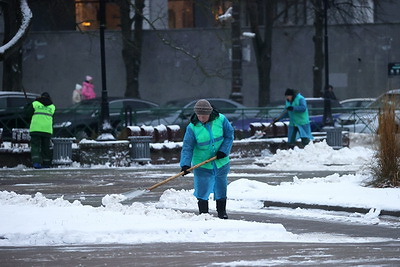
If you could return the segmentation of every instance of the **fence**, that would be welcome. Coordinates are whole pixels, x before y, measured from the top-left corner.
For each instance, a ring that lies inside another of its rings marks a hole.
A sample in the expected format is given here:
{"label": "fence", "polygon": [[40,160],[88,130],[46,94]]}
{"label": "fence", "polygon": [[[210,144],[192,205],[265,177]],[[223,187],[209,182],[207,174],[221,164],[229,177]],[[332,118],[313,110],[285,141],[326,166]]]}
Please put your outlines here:
{"label": "fence", "polygon": [[[184,110],[175,108],[156,108],[147,110],[116,109],[110,109],[110,123],[115,131],[114,133],[117,138],[127,126],[140,126],[145,125],[155,127],[162,125],[177,125],[184,130],[189,122],[193,112],[192,108]],[[98,136],[99,115],[100,111],[86,110],[81,110],[59,109],[54,116],[54,137],[76,137],[78,140],[83,138],[94,139]],[[238,134],[237,137],[249,137],[250,129],[250,124],[255,122],[264,123],[270,122],[272,118],[277,116],[284,109],[281,107],[265,107],[263,108],[253,108],[221,109],[220,112],[224,114],[229,120],[237,132],[244,132],[248,134]],[[351,132],[358,132],[367,133],[376,132],[377,124],[378,110],[373,110],[359,109],[355,110],[339,108],[333,108],[332,111],[334,119],[340,127],[344,127]],[[3,141],[12,141],[12,128],[29,128],[29,121],[21,114],[16,113],[13,118],[0,117],[0,126],[3,130]],[[312,131],[321,131],[323,124],[323,108],[309,108]],[[66,118],[65,111],[70,112]],[[400,122],[400,113],[398,116]]]}

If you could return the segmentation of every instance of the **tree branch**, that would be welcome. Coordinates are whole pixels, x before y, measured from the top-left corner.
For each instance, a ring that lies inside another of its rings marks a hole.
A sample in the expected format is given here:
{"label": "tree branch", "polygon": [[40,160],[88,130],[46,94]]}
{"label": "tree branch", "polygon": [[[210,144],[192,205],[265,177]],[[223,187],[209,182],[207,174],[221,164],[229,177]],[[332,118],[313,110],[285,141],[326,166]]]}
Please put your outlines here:
{"label": "tree branch", "polygon": [[30,25],[31,25],[32,13],[27,3],[27,0],[20,0],[20,11],[22,16],[21,17],[21,24],[17,32],[11,40],[10,40],[5,44],[0,47],[0,61],[2,61],[8,56],[12,54],[15,50],[19,49],[23,41],[26,37],[29,31]]}

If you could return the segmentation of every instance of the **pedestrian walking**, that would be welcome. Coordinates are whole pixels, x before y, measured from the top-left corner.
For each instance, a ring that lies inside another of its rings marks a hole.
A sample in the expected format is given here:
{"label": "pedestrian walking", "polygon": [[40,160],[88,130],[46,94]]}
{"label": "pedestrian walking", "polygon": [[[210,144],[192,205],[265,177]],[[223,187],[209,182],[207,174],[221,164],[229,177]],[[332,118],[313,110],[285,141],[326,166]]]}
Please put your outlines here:
{"label": "pedestrian walking", "polygon": [[48,168],[51,166],[52,154],[51,156],[50,144],[51,138],[53,131],[53,116],[55,111],[55,107],[50,96],[48,92],[43,92],[41,96],[25,107],[25,112],[31,117],[30,130],[30,135],[31,155],[32,163],[33,167],[37,169],[44,168]]}
{"label": "pedestrian walking", "polygon": [[305,98],[296,90],[288,88],[285,92],[286,101],[285,108],[284,112],[287,112],[290,120],[288,130],[288,143],[290,147],[295,147],[296,141],[300,138],[303,146],[306,146],[310,141],[314,139],[311,133],[311,129],[307,104]]}
{"label": "pedestrian walking", "polygon": [[329,85],[326,91],[325,93],[324,91],[324,98],[326,98],[332,100],[337,100],[336,96],[333,90],[333,86],[331,85]]}
{"label": "pedestrian walking", "polygon": [[72,103],[75,104],[81,102],[82,98],[82,86],[80,84],[76,84],[75,89],[73,92],[72,99]]}
{"label": "pedestrian walking", "polygon": [[219,219],[228,219],[226,211],[228,175],[230,168],[230,162],[229,155],[232,145],[234,137],[234,130],[230,123],[224,115],[215,110],[207,100],[202,99],[197,101],[194,107],[194,113],[191,118],[185,133],[182,147],[180,165],[182,170],[186,174],[191,165],[195,165],[216,155],[216,160],[206,164],[194,170],[194,195],[198,201],[199,214],[208,213],[209,209],[208,200],[212,192],[216,201],[216,207]]}
{"label": "pedestrian walking", "polygon": [[87,75],[85,79],[86,79],[83,83],[82,88],[82,92],[81,92],[83,99],[87,100],[88,99],[92,99],[96,97],[96,93],[94,91],[94,87],[93,82],[92,84],[93,79],[91,76]]}

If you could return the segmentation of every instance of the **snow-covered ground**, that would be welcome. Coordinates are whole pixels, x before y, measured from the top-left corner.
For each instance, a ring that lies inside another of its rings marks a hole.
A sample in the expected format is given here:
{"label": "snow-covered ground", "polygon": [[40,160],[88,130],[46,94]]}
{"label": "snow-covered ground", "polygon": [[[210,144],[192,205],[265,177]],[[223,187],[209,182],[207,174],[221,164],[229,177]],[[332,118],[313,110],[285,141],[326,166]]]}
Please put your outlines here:
{"label": "snow-covered ground", "polygon": [[[183,190],[167,189],[157,203],[134,203],[130,205],[122,205],[123,195],[108,195],[103,198],[101,207],[84,206],[78,201],[71,203],[61,198],[51,200],[38,193],[34,196],[22,195],[5,191],[0,191],[0,246],[33,246],[79,244],[130,244],[160,242],[262,242],[266,241],[283,242],[378,242],[387,240],[374,238],[359,238],[321,234],[308,234],[296,235],[286,230],[283,225],[234,220],[221,220],[209,214],[196,215],[196,200],[192,194],[192,190]],[[235,211],[261,213],[283,213],[283,209],[267,209],[263,207],[263,200],[290,202],[298,202],[368,208],[370,212],[366,214],[351,214],[345,216],[348,221],[358,223],[380,223],[379,213],[381,209],[400,211],[400,188],[392,188],[382,189],[365,187],[364,183],[371,178],[367,167],[372,161],[373,149],[357,146],[334,151],[323,142],[309,145],[303,150],[297,149],[285,151],[280,151],[276,154],[257,159],[257,165],[268,170],[325,170],[340,167],[341,172],[347,170],[356,173],[343,175],[335,174],[325,177],[310,177],[306,179],[293,178],[293,182],[288,182],[275,186],[249,179],[239,179],[229,184],[228,191],[228,211]],[[341,220],[338,215],[322,211],[313,211],[297,209],[290,212],[293,216],[304,216],[332,220]],[[188,212],[177,211],[176,209],[189,210]]]}

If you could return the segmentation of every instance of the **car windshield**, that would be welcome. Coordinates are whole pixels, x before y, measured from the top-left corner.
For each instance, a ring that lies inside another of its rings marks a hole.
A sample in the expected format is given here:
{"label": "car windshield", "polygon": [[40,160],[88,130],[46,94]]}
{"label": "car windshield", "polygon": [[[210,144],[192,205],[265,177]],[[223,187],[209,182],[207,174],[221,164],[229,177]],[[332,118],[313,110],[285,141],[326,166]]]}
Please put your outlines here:
{"label": "car windshield", "polygon": [[66,114],[72,114],[70,113],[76,114],[80,114],[84,115],[91,114],[96,111],[99,107],[99,102],[91,101],[82,101],[82,102],[75,104],[70,107],[66,109],[61,113]]}
{"label": "car windshield", "polygon": [[395,106],[396,108],[400,108],[400,94],[386,94],[384,95],[376,100],[376,101],[372,103],[367,107],[376,109],[380,108],[383,108],[385,104],[388,104],[390,106]]}

